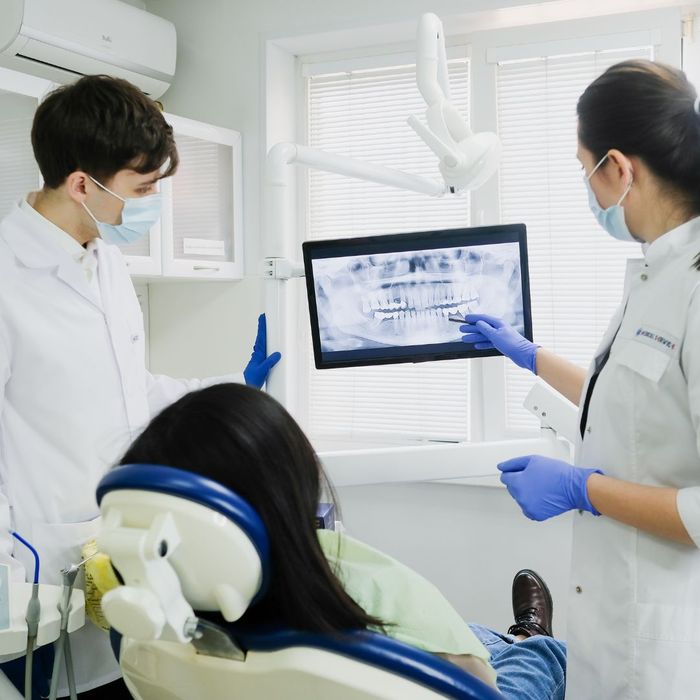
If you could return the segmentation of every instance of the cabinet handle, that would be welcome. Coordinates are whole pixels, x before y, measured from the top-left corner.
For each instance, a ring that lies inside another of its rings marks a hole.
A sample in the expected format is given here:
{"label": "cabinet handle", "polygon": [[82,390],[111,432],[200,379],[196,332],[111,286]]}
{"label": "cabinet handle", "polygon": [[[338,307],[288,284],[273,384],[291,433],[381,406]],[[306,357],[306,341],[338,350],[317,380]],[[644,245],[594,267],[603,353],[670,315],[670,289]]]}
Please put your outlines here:
{"label": "cabinet handle", "polygon": [[194,265],[193,268],[194,271],[216,271],[216,272],[220,271],[220,267],[218,266]]}

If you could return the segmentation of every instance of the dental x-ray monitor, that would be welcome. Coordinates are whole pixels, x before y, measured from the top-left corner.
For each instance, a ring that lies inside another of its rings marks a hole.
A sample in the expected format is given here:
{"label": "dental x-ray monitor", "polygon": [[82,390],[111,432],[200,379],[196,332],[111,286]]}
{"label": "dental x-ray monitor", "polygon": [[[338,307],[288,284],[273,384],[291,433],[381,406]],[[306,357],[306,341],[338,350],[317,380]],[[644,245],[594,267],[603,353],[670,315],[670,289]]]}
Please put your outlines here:
{"label": "dental x-ray monitor", "polygon": [[306,242],[303,247],[312,336],[316,367],[320,369],[366,365],[491,356],[501,354],[494,350],[479,350],[461,341],[460,325],[466,314],[481,313],[501,318],[532,340],[532,329],[527,258],[526,227],[522,224],[323,241]]}

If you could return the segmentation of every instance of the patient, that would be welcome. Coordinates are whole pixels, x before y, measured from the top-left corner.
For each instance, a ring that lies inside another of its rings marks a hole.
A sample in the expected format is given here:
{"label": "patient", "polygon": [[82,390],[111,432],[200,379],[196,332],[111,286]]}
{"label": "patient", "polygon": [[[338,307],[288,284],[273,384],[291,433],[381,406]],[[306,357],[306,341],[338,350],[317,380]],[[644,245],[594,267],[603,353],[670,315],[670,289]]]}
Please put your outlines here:
{"label": "patient", "polygon": [[464,622],[438,590],[420,575],[367,545],[335,532],[314,529],[317,502],[333,498],[332,488],[306,436],[286,410],[266,393],[237,384],[220,384],[187,395],[157,415],[124,456],[121,464],[149,463],[186,469],[216,481],[243,497],[259,513],[269,533],[273,574],[266,596],[248,610],[240,622],[254,624],[268,622],[319,633],[338,633],[349,630],[371,629],[446,658],[496,688],[512,700],[563,698],[565,681],[565,647],[551,636],[551,598],[544,582],[533,572],[523,571],[516,576],[514,591],[515,624],[506,636]]}

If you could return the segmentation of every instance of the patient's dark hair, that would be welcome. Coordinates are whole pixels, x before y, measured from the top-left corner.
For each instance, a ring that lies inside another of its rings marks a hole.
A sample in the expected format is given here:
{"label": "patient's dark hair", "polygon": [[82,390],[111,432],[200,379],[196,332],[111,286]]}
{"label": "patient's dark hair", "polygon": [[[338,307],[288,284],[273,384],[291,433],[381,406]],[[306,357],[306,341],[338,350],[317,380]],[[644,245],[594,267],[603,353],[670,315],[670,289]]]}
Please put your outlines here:
{"label": "patient's dark hair", "polygon": [[190,393],[161,412],[135,441],[121,460],[121,464],[144,463],[175,467],[193,472],[216,481],[240,495],[259,513],[268,531],[271,548],[271,572],[269,589],[264,598],[248,610],[241,623],[276,623],[314,632],[333,633],[382,625],[381,621],[372,618],[350,598],[331,569],[318,541],[315,528],[315,516],[322,489],[332,496],[332,490],[310,443],[296,422],[278,402],[263,392],[239,384],[227,383]]}

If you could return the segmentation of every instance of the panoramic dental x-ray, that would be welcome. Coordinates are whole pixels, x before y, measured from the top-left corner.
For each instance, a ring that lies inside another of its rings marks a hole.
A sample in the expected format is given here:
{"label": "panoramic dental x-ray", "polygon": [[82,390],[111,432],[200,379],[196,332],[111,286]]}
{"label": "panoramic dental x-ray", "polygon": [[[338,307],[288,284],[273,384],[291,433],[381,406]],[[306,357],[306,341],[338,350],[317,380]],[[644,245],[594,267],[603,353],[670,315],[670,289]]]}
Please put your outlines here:
{"label": "panoramic dental x-ray", "polygon": [[[508,241],[435,247],[429,233],[418,239],[409,234],[412,248],[385,252],[369,252],[381,237],[366,240],[367,251],[343,255],[342,244],[327,241],[327,247],[310,245],[313,294],[311,307],[312,325],[323,361],[351,361],[355,364],[368,364],[370,360],[417,361],[436,358],[436,353],[459,353],[460,357],[484,354],[461,343],[460,324],[468,313],[486,313],[503,319],[524,334],[529,331],[529,303],[523,303],[527,287],[523,269],[524,260],[518,235]],[[393,236],[392,247],[401,246],[403,236]]]}

